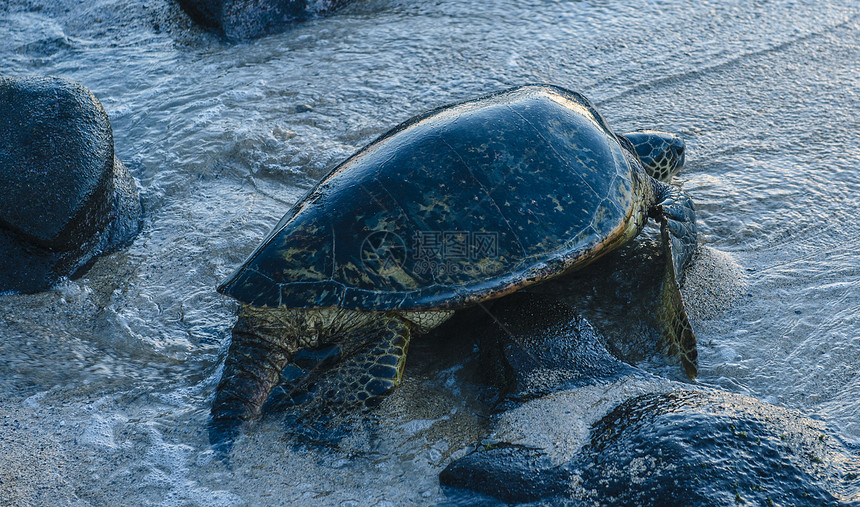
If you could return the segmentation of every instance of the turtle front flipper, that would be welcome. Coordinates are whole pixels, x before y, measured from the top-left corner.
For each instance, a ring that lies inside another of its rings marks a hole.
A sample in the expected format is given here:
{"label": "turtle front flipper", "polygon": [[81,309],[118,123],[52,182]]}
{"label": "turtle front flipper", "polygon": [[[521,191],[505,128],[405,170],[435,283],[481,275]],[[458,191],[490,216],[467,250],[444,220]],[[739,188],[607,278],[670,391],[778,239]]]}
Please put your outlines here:
{"label": "turtle front flipper", "polygon": [[302,413],[321,412],[338,405],[369,407],[377,404],[400,383],[411,334],[410,326],[396,316],[378,326],[362,328],[336,348],[339,361],[328,361],[331,350],[325,349],[321,355],[309,351],[307,360],[297,355],[294,362],[300,368],[299,375],[284,376],[281,382],[272,392],[267,404],[267,410],[302,404]]}
{"label": "turtle front flipper", "polygon": [[665,270],[657,315],[662,327],[662,342],[668,353],[678,355],[686,372],[692,380],[696,377],[698,370],[697,349],[696,340],[685,310],[679,284],[683,282],[684,272],[697,247],[697,237],[694,206],[691,199],[678,188],[654,180],[654,204],[649,211],[649,215],[660,223],[664,255],[666,259]]}
{"label": "turtle front flipper", "polygon": [[[217,387],[209,429],[210,444],[227,451],[245,423],[259,417],[265,403],[267,409],[309,401],[313,401],[307,410],[324,409],[331,405],[344,403],[370,406],[376,403],[400,383],[410,336],[410,325],[395,315],[368,317],[354,320],[324,342],[330,345],[320,347],[320,339],[307,334],[310,326],[294,326],[277,313],[243,307],[233,331],[232,340],[221,381]],[[295,366],[296,373],[286,367],[291,364]]]}
{"label": "turtle front flipper", "polygon": [[385,327],[379,330],[378,338],[372,342],[370,347],[356,355],[353,360],[344,362],[337,366],[338,372],[331,378],[338,379],[332,387],[346,403],[359,403],[369,407],[377,404],[401,382],[407,352],[411,336],[410,327],[397,317],[386,323]]}

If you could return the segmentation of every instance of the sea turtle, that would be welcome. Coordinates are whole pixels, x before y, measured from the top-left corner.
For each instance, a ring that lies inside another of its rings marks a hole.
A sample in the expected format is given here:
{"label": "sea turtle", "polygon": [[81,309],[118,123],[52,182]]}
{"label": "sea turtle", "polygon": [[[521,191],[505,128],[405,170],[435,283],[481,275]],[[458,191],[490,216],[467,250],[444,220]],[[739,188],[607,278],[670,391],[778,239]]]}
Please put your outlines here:
{"label": "sea turtle", "polygon": [[214,444],[234,435],[243,423],[256,417],[284,368],[299,351],[336,344],[341,358],[354,364],[355,377],[336,381],[347,399],[370,404],[399,384],[410,337],[439,325],[457,309],[476,305],[584,266],[637,235],[649,216],[660,222],[667,260],[660,315],[666,345],[678,355],[690,378],[697,374],[696,342],[685,313],[677,283],[697,244],[693,203],[681,190],[666,183],[684,163],[684,142],[675,135],[647,130],[616,136],[586,97],[554,85],[526,85],[434,110],[404,122],[340,164],[287,213],[240,268],[218,290],[242,303],[213,407],[210,436]]}

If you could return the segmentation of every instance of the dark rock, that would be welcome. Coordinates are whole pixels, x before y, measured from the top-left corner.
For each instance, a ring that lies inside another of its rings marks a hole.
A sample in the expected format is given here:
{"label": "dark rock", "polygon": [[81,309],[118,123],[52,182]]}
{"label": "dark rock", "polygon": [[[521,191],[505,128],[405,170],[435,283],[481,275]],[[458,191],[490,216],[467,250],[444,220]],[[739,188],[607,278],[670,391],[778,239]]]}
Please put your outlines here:
{"label": "dark rock", "polygon": [[230,39],[248,39],[285,30],[291,22],[301,21],[317,15],[323,15],[344,4],[349,0],[322,0],[318,1],[306,0],[178,0],[181,6],[194,21]]}
{"label": "dark rock", "polygon": [[624,402],[593,427],[591,441],[570,465],[581,477],[576,495],[583,499],[609,505],[724,505],[746,503],[753,505],[843,505],[860,500],[860,484],[852,484],[848,477],[860,467],[860,458],[846,449],[823,425],[796,412],[773,406],[745,396],[719,392],[685,390],[664,394],[648,394]]}
{"label": "dark rock", "polygon": [[440,473],[440,483],[446,486],[468,489],[497,498],[506,503],[519,503],[540,500],[564,498],[571,475],[566,468],[553,465],[549,458],[540,450],[517,445],[485,446],[459,460],[453,462]]}
{"label": "dark rock", "polygon": [[494,318],[489,321],[480,336],[481,348],[488,372],[496,370],[493,383],[502,388],[506,396],[499,408],[509,408],[524,401],[552,392],[593,384],[598,381],[607,382],[623,376],[638,375],[643,372],[617,359],[609,353],[591,324],[583,318],[567,303],[552,295],[519,292],[503,298],[492,309]]}
{"label": "dark rock", "polygon": [[138,231],[141,210],[137,187],[126,168],[115,158],[111,126],[106,113],[96,98],[80,84],[56,77],[30,78],[0,78],[0,222],[0,291],[36,292],[75,272],[95,255],[112,250],[130,241]]}
{"label": "dark rock", "polygon": [[[481,446],[472,453],[450,464],[440,475],[441,485],[467,489],[508,502],[573,503],[577,505],[855,505],[860,499],[860,484],[852,478],[860,466],[860,457],[844,446],[823,424],[786,409],[776,407],[745,396],[712,391],[680,390],[671,393],[641,395],[622,403],[593,426],[589,442],[577,452],[560,461],[554,449],[499,443]],[[559,419],[559,427],[568,422]]]}
{"label": "dark rock", "polygon": [[[860,456],[846,447],[821,423],[797,413],[744,396],[716,391],[678,390],[673,392],[645,394],[621,403],[592,427],[589,442],[576,452],[560,460],[558,450],[503,442],[482,445],[466,456],[450,464],[438,477],[442,485],[470,490],[508,502],[546,502],[550,504],[605,505],[855,505],[860,499],[860,483],[854,479],[860,466]],[[567,421],[559,420],[559,433],[563,433]]]}
{"label": "dark rock", "polygon": [[[491,310],[495,318],[481,339],[481,350],[497,351],[485,370],[495,365],[506,394],[493,418],[493,431],[469,454],[449,464],[440,475],[441,485],[457,488],[458,499],[468,490],[506,502],[536,502],[548,505],[842,505],[860,502],[860,481],[856,480],[860,457],[823,424],[795,412],[740,395],[704,389],[658,377],[616,359],[604,347],[604,340],[579,313],[576,303],[559,296],[565,291],[521,292],[497,301]],[[643,264],[631,262],[629,271]]]}

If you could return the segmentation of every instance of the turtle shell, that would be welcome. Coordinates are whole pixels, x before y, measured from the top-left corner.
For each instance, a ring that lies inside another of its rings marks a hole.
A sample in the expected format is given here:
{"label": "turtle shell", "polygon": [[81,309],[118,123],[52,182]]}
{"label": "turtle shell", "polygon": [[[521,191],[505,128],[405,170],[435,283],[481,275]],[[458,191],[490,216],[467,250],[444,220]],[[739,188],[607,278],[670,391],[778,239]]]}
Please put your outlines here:
{"label": "turtle shell", "polygon": [[431,111],[401,124],[340,164],[287,213],[242,266],[217,290],[252,306],[307,308],[341,307],[369,311],[457,308],[506,294],[530,284],[582,266],[636,233],[645,221],[646,175],[632,151],[611,130],[585,96],[549,85],[529,85]]}

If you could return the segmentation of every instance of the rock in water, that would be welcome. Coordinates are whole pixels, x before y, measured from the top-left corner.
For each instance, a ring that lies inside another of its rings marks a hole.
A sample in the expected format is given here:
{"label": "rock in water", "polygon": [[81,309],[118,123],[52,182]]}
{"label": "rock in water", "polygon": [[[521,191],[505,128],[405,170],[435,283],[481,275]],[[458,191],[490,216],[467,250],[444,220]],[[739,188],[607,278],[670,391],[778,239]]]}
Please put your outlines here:
{"label": "rock in water", "polygon": [[[770,405],[750,397],[673,382],[644,372],[612,358],[586,320],[568,315],[551,296],[519,293],[498,302],[491,310],[498,316],[496,335],[499,357],[506,367],[508,394],[494,417],[493,432],[469,454],[449,464],[440,475],[440,484],[498,498],[505,503],[533,502],[546,505],[856,505],[860,497],[860,455],[824,424],[794,411]],[[482,347],[491,342],[490,336],[483,338]]]}
{"label": "rock in water", "polygon": [[[642,395],[623,403],[593,426],[589,443],[565,460],[552,450],[515,443],[501,442],[481,445],[472,453],[450,464],[440,475],[442,485],[468,489],[512,503],[538,502],[542,504],[608,505],[855,505],[860,498],[860,487],[856,482],[860,456],[842,444],[823,424],[786,409],[775,407],[746,396],[714,391],[680,390],[670,393]],[[559,419],[558,426],[577,422]],[[578,408],[568,407],[567,414]]]}
{"label": "rock in water", "polygon": [[0,291],[35,292],[48,288],[61,277],[72,275],[97,254],[110,251],[129,242],[139,231],[141,208],[137,186],[126,168],[115,158],[111,125],[103,108],[94,95],[80,84],[58,77],[12,78],[0,77],[0,216]]}
{"label": "rock in water", "polygon": [[300,21],[319,14],[324,14],[346,3],[348,0],[179,0],[180,5],[194,21],[230,39],[248,39],[282,31],[292,22]]}
{"label": "rock in water", "polygon": [[860,487],[856,480],[860,457],[842,444],[826,425],[790,410],[770,405],[746,396],[716,391],[680,390],[669,393],[643,395],[624,402],[593,426],[590,444],[584,447],[571,468],[580,476],[573,481],[580,486],[571,491],[574,498],[596,505],[855,505],[860,498]]}

